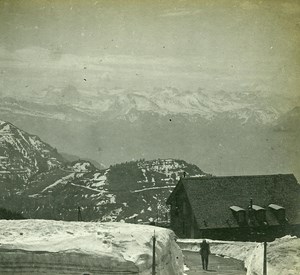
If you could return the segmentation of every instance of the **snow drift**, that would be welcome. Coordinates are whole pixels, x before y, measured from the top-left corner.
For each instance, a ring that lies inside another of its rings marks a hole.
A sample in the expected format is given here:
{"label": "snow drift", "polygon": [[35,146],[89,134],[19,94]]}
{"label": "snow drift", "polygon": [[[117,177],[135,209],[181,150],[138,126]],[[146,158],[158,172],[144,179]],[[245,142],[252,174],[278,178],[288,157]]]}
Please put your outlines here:
{"label": "snow drift", "polygon": [[121,223],[101,223],[71,222],[39,220],[24,220],[12,221],[0,220],[0,274],[90,274],[151,274],[152,264],[152,241],[154,230],[156,237],[156,266],[157,274],[183,274],[183,260],[182,253],[175,241],[174,233],[167,229],[150,226]]}
{"label": "snow drift", "polygon": [[[300,274],[300,239],[295,237],[287,236],[275,240],[274,242],[268,243],[267,252],[267,257],[268,265],[267,263],[268,274],[277,275],[296,275]],[[258,244],[255,248],[248,262],[247,275],[251,275],[262,274],[263,266],[263,244]]]}
{"label": "snow drift", "polygon": [[[300,274],[300,239],[295,237],[286,236],[269,243],[267,244],[267,266],[268,274],[277,275],[296,275]],[[245,267],[247,270],[247,275],[259,275],[263,274],[263,243],[247,242],[218,241],[214,240],[209,240],[211,251],[214,254],[233,258],[244,261]],[[199,251],[200,244],[203,240],[199,239],[195,240],[180,239],[177,242],[183,250],[195,251]]]}

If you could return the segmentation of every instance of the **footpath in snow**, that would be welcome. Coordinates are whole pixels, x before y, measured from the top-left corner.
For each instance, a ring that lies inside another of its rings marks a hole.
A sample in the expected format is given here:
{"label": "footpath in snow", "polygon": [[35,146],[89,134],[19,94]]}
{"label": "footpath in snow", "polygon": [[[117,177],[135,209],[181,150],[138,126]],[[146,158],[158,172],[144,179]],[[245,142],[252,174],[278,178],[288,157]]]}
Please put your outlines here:
{"label": "footpath in snow", "polygon": [[222,257],[213,255],[210,255],[209,260],[208,270],[203,270],[202,266],[201,257],[199,252],[184,251],[185,275],[206,275],[210,273],[217,275],[247,275],[242,261],[226,257]]}
{"label": "footpath in snow", "polygon": [[183,274],[183,258],[181,250],[175,241],[174,233],[167,229],[150,226],[121,223],[71,222],[40,220],[0,220],[0,274],[20,274],[24,275],[35,274],[81,274],[135,274],[150,275],[152,270],[152,242],[154,230],[156,237],[156,270],[158,275],[175,275]]}
{"label": "footpath in snow", "polygon": [[[295,237],[286,236],[282,238],[277,239],[273,242],[268,243],[267,250],[267,266],[268,274],[273,275],[300,275],[300,239]],[[263,271],[263,243],[247,242],[241,242],[221,241],[209,240],[211,251],[213,254],[232,258],[243,261],[246,269],[247,269],[247,275],[262,275]],[[182,249],[181,250],[198,252],[202,239],[193,240],[183,239],[178,239],[177,242]]]}

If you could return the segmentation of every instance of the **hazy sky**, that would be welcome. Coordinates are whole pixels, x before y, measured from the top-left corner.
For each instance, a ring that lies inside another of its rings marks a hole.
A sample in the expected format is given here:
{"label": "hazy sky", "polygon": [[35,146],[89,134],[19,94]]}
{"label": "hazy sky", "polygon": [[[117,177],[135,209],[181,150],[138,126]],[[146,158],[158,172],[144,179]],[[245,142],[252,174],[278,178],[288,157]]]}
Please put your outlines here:
{"label": "hazy sky", "polygon": [[1,90],[5,93],[11,93],[39,91],[49,85],[62,86],[72,84],[83,90],[95,90],[100,87],[116,87],[143,89],[151,89],[157,87],[173,86],[182,89],[195,89],[199,87],[209,90],[225,90],[229,91],[260,90],[271,93],[278,93],[291,96],[298,93],[300,70],[300,1],[292,0],[247,1],[243,0],[185,1],[160,1],[92,0],[0,0],[0,80]]}

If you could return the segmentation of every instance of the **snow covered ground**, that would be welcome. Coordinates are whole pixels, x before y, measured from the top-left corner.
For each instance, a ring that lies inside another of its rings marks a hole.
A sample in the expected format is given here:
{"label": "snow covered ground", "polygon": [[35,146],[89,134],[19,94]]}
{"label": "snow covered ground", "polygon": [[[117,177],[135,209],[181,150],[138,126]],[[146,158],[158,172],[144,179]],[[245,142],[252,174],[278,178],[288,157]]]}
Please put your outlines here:
{"label": "snow covered ground", "polygon": [[151,274],[152,264],[152,238],[155,229],[156,241],[156,254],[157,274],[166,275],[183,274],[183,258],[182,253],[175,241],[174,234],[171,230],[151,226],[122,223],[70,222],[43,220],[18,220],[12,221],[0,220],[0,274],[92,274]]}
{"label": "snow covered ground", "polygon": [[[300,239],[295,237],[286,236],[269,243],[267,244],[267,259],[268,263],[267,266],[268,274],[275,275],[296,275],[300,274]],[[209,240],[211,251],[214,254],[233,258],[244,261],[247,271],[247,275],[259,275],[263,274],[263,243],[247,242],[241,242],[221,241]],[[177,242],[183,250],[195,251],[199,251],[199,247],[202,240],[198,239],[196,240],[178,239]]]}

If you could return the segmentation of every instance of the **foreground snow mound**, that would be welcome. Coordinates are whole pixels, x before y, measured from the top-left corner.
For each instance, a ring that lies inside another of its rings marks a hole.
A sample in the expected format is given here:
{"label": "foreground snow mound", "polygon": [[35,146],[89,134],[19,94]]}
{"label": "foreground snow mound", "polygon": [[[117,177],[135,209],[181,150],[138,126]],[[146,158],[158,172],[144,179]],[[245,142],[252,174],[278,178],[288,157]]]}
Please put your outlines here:
{"label": "foreground snow mound", "polygon": [[[268,244],[267,249],[267,259],[268,263],[267,267],[268,271],[268,274],[277,275],[296,275],[300,274],[300,239],[295,237],[287,236],[276,240]],[[263,266],[263,244],[258,244],[252,254],[252,256],[249,261],[247,275],[251,275],[262,274]]]}
{"label": "foreground snow mound", "polygon": [[182,252],[175,242],[174,233],[167,229],[150,226],[121,223],[99,223],[71,222],[40,220],[24,220],[12,221],[0,220],[0,274],[92,274],[151,274],[152,264],[152,238],[155,229],[156,241],[156,274],[169,275],[183,274],[183,265]]}

